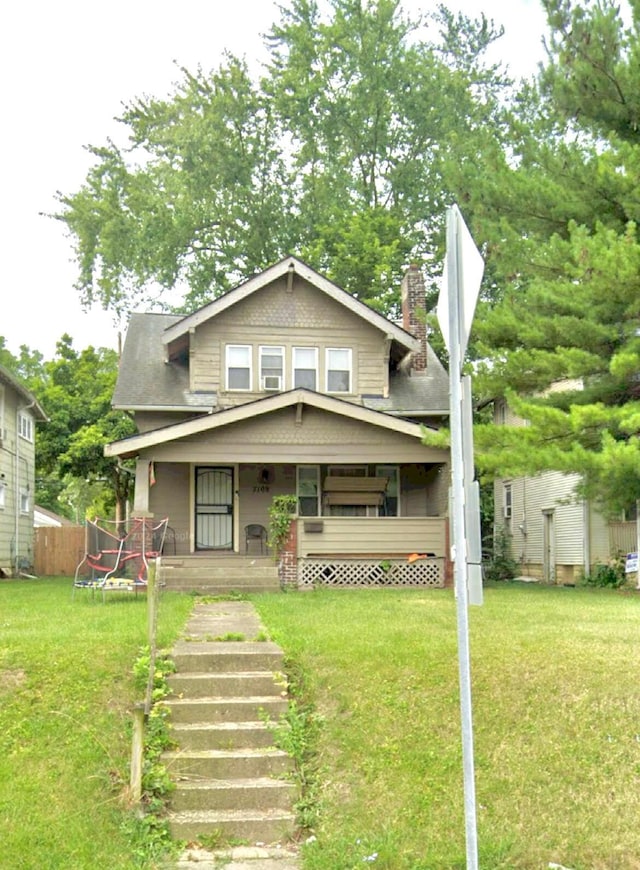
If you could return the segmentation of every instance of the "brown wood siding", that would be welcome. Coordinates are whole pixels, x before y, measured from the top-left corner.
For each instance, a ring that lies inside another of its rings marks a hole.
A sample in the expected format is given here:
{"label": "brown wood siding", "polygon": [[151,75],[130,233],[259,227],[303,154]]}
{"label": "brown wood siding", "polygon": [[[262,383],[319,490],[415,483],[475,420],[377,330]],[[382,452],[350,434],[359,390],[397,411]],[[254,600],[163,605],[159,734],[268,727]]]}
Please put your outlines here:
{"label": "brown wood siding", "polygon": [[190,419],[197,415],[193,413],[150,412],[136,412],[134,418],[137,429],[141,433],[176,424]]}
{"label": "brown wood siding", "polygon": [[407,556],[412,553],[432,553],[440,557],[445,557],[445,518],[381,518],[323,517],[317,520],[306,520],[307,527],[322,525],[322,532],[305,531],[305,519],[298,519],[298,553],[299,557],[342,555]]}
{"label": "brown wood siding", "polygon": [[[318,346],[319,379],[318,390],[323,392],[325,384],[324,349],[331,347],[350,347],[353,351],[353,398],[362,394],[382,394],[385,387],[386,367],[381,349],[385,339],[378,330],[297,276],[292,294],[287,292],[284,278],[216,316],[213,320],[199,326],[192,344],[191,367],[192,390],[220,391],[221,406],[230,407],[250,401],[264,394],[256,382],[259,365],[259,345],[285,346],[284,390],[291,389],[292,346]],[[253,390],[249,392],[224,392],[225,344],[253,345]]]}
{"label": "brown wood siding", "polygon": [[190,483],[191,466],[187,464],[175,464],[156,462],[155,467],[156,483],[150,489],[150,509],[158,520],[168,516],[168,529],[165,548],[165,553],[173,554],[173,543],[175,540],[175,552],[179,555],[191,553],[191,506]]}
{"label": "brown wood siding", "polygon": [[73,577],[78,566],[85,554],[86,543],[86,531],[84,526],[61,526],[59,527],[40,527],[35,529],[34,566],[35,573],[39,576],[64,576]]}
{"label": "brown wood siding", "polygon": [[156,447],[141,454],[157,461],[187,461],[204,464],[273,462],[280,464],[295,463],[308,464],[411,463],[447,463],[448,452],[424,446],[418,438],[305,406],[302,411],[302,423],[296,423],[296,408],[288,408],[247,421],[235,423],[214,431],[191,436]]}

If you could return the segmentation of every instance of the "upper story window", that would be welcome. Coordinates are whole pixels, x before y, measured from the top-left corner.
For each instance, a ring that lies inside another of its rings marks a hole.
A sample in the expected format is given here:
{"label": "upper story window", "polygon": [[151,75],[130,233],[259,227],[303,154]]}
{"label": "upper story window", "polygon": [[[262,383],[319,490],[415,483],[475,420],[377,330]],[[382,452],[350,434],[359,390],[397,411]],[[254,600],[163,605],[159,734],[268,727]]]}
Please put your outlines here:
{"label": "upper story window", "polygon": [[20,493],[20,510],[22,514],[28,514],[30,510],[30,495],[28,490],[22,490]]}
{"label": "upper story window", "polygon": [[20,413],[18,416],[18,432],[19,436],[30,442],[33,442],[34,436],[33,418],[29,415],[25,413]]}
{"label": "upper story window", "polygon": [[512,498],[512,483],[503,483],[503,516],[506,521],[511,521],[513,509]]}
{"label": "upper story window", "polygon": [[352,380],[352,353],[350,348],[326,348],[326,392],[333,392],[350,393]]}
{"label": "upper story window", "polygon": [[0,480],[0,509],[4,509],[6,505],[6,485],[4,480]]}
{"label": "upper story window", "polygon": [[318,356],[318,349],[313,347],[293,347],[293,388],[306,388],[312,390],[317,390]]}
{"label": "upper story window", "polygon": [[284,383],[284,348],[280,346],[260,346],[259,353],[260,379],[260,388],[263,390],[282,390]]}
{"label": "upper story window", "polygon": [[251,367],[252,347],[249,345],[226,345],[226,390],[240,390],[249,391],[252,387],[252,374]]}

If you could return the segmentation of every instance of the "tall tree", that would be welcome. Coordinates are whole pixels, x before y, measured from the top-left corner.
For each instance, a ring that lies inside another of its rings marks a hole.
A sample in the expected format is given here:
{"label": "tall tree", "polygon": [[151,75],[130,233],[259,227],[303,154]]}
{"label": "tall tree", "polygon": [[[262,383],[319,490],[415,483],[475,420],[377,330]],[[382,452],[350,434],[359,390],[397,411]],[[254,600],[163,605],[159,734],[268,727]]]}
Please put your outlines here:
{"label": "tall tree", "polygon": [[164,303],[168,291],[178,291],[178,307],[189,310],[289,252],[295,252],[379,309],[393,312],[401,273],[411,259],[433,258],[446,200],[457,193],[449,173],[457,162],[476,164],[487,142],[502,139],[500,95],[506,84],[499,72],[483,64],[484,51],[497,34],[484,18],[474,23],[441,10],[437,18],[412,22],[403,13],[399,0],[330,0],[324,15],[315,0],[293,0],[269,34],[270,61],[260,82],[253,82],[245,64],[231,56],[212,74],[185,71],[175,93],[166,100],[139,99],[127,108],[121,119],[129,144],[92,149],[96,162],[79,192],[61,196],[58,217],[70,230],[79,265],[78,287],[84,302],[96,301],[119,312],[143,301]]}
{"label": "tall tree", "polygon": [[476,438],[485,472],[505,476],[554,469],[582,474],[582,493],[599,500],[613,512],[640,498],[640,256],[636,225],[639,214],[640,135],[638,131],[640,70],[639,4],[632,3],[632,26],[626,26],[617,7],[609,0],[591,5],[562,0],[545,0],[551,31],[549,58],[536,87],[524,94],[512,161],[482,184],[483,206],[477,203],[476,218],[485,231],[488,256],[505,289],[502,304],[479,310],[475,326],[487,364],[480,368],[479,385],[486,395],[506,395],[520,415],[531,423],[523,429],[480,427]]}
{"label": "tall tree", "polygon": [[105,495],[101,500],[106,509],[115,510],[116,518],[124,518],[125,505],[132,489],[131,470],[103,456],[104,444],[135,432],[135,427],[129,416],[111,409],[111,400],[117,372],[117,354],[110,349],[89,347],[79,352],[74,350],[70,336],[64,335],[57,344],[55,359],[44,364],[44,379],[30,385],[47,412],[50,422],[37,428],[36,449],[37,497],[44,506],[59,510],[58,496],[75,480],[98,485]]}

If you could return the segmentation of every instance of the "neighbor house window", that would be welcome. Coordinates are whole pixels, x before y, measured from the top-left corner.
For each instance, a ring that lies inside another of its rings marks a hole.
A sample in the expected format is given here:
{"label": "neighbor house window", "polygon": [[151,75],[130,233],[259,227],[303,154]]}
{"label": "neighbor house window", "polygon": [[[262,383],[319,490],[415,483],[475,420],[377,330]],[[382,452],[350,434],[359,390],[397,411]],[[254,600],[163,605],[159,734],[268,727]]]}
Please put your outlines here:
{"label": "neighbor house window", "polygon": [[306,388],[312,390],[317,390],[317,384],[318,354],[317,348],[309,347],[293,347],[293,384],[294,388]]}
{"label": "neighbor house window", "polygon": [[512,487],[511,483],[503,483],[503,515],[505,520],[509,521],[512,517]]}
{"label": "neighbor house window", "polygon": [[284,383],[284,348],[280,346],[261,346],[259,350],[260,382],[260,386],[262,390],[282,390]]}
{"label": "neighbor house window", "polygon": [[34,438],[33,431],[33,419],[29,414],[20,413],[18,417],[18,432],[19,436],[28,441],[33,442]]}
{"label": "neighbor house window", "polygon": [[20,511],[24,514],[28,514],[30,509],[30,498],[28,490],[22,490],[20,494]]}
{"label": "neighbor house window", "polygon": [[226,350],[226,388],[229,390],[251,390],[251,363],[252,349],[250,345],[227,345]]}
{"label": "neighbor house window", "polygon": [[0,481],[0,509],[4,509],[6,504],[6,485],[4,481]]}
{"label": "neighbor house window", "polygon": [[297,485],[298,511],[300,516],[320,516],[319,503],[319,494],[320,490],[319,481],[319,470],[318,466],[297,466]]}
{"label": "neighbor house window", "polygon": [[328,348],[326,351],[326,392],[336,392],[347,393],[351,392],[352,372],[352,352],[350,348]]}

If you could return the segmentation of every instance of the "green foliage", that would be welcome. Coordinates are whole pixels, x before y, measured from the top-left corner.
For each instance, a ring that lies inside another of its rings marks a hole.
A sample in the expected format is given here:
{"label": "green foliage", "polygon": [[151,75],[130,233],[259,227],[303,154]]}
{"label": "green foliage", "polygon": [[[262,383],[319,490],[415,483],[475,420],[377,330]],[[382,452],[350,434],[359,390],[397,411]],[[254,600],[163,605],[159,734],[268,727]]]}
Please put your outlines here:
{"label": "green foliage", "polygon": [[[571,868],[606,867],[632,868],[640,849],[634,798],[637,791],[637,724],[640,711],[636,671],[628,658],[637,645],[637,599],[620,591],[502,583],[486,590],[483,607],[470,610],[475,748],[480,866],[497,870],[542,867],[554,862]],[[323,717],[312,738],[319,774],[313,840],[302,846],[304,868],[315,870],[377,866],[397,870],[465,868],[464,816],[455,603],[452,590],[390,589],[324,590],[301,595],[255,596],[261,620],[285,652],[287,673],[303,672],[305,681],[301,704],[311,704]]]}
{"label": "green foliage", "polygon": [[110,349],[89,347],[79,352],[73,348],[71,336],[65,335],[57,344],[55,358],[42,364],[39,374],[30,381],[29,385],[48,415],[50,421],[36,428],[36,470],[38,503],[82,521],[86,518],[85,511],[93,507],[96,512],[112,514],[116,505],[124,517],[124,506],[132,485],[132,478],[115,459],[107,458],[103,455],[104,444],[135,432],[135,427],[129,416],[112,409],[111,403],[118,367],[117,354]]}
{"label": "green foliage", "polygon": [[268,546],[272,549],[275,555],[278,556],[284,545],[287,539],[292,519],[296,512],[297,508],[297,498],[292,495],[282,495],[273,497],[269,510]]}
{"label": "green foliage", "polygon": [[[139,696],[132,671],[148,626],[145,598],[115,597],[104,604],[85,596],[71,597],[71,578],[48,578],[44,580],[3,581],[0,588],[3,639],[0,654],[0,805],[11,808],[2,821],[2,865],[8,867],[106,867],[120,870],[158,867],[161,852],[166,854],[156,818],[137,818],[129,806],[128,767],[131,755],[131,711]],[[158,616],[159,643],[170,646],[183,628],[192,604],[189,598],[165,592]]]}
{"label": "green foliage", "polygon": [[551,29],[548,60],[536,84],[525,87],[511,113],[514,134],[512,155],[470,188],[470,209],[482,227],[481,239],[486,245],[488,273],[503,290],[480,303],[474,324],[476,349],[483,362],[477,367],[476,388],[484,398],[506,397],[515,414],[530,424],[526,427],[479,427],[476,439],[479,465],[485,478],[515,476],[553,470],[581,475],[580,494],[599,502],[606,513],[617,512],[640,498],[638,423],[639,415],[640,309],[637,278],[640,267],[637,184],[640,167],[640,144],[637,134],[639,38],[637,14],[629,27],[616,3],[583,4],[566,0],[549,0],[545,4]]}
{"label": "green foliage", "polygon": [[439,245],[445,204],[456,192],[458,165],[476,163],[487,146],[495,148],[506,132],[499,100],[507,86],[502,74],[483,63],[484,51],[499,35],[483,16],[477,23],[440,12],[412,22],[397,0],[379,0],[365,4],[351,0],[334,0],[321,6],[313,0],[294,0],[283,7],[266,38],[269,60],[259,81],[252,80],[245,63],[230,55],[213,73],[180,69],[182,77],[168,99],[140,98],[125,107],[120,120],[129,146],[120,150],[113,142],[90,149],[95,160],[80,190],[60,197],[57,218],[65,224],[74,243],[81,300],[119,312],[158,301],[157,288],[189,287],[181,308],[189,311],[292,251],[380,311],[396,313],[400,275],[413,258],[430,264]]}
{"label": "green foliage", "polygon": [[485,580],[496,581],[510,580],[519,574],[519,564],[512,556],[512,537],[504,525],[499,525],[488,539],[489,547],[483,558],[483,575]]}
{"label": "green foliage", "polygon": [[627,579],[625,571],[625,557],[622,555],[612,559],[607,563],[596,562],[589,573],[582,576],[581,581],[582,585],[606,588],[619,588],[625,584]]}

